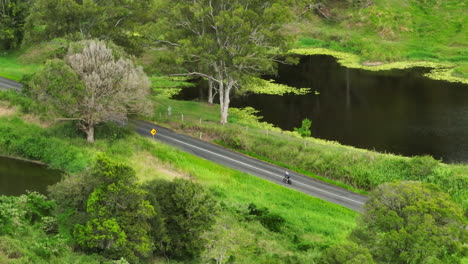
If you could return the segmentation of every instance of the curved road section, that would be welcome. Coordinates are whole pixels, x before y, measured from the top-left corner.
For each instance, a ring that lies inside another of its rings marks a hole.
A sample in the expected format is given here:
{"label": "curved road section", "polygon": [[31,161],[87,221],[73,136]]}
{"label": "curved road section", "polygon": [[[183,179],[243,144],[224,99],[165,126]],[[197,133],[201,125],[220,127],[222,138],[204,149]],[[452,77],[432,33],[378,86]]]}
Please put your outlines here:
{"label": "curved road section", "polygon": [[141,135],[147,137],[152,137],[150,132],[153,128],[157,130],[157,134],[155,135],[155,139],[174,146],[184,151],[200,157],[252,175],[254,175],[270,181],[302,192],[351,209],[356,211],[360,211],[367,198],[364,196],[324,182],[317,180],[307,176],[290,171],[292,185],[284,184],[282,181],[285,169],[241,154],[213,144],[184,135],[176,133],[173,131],[146,121],[132,120],[131,123],[135,128],[136,132]]}
{"label": "curved road section", "polygon": [[20,90],[22,88],[22,84],[19,83],[15,81],[8,79],[0,77],[0,90],[5,89],[11,89]]}
{"label": "curved road section", "polygon": [[[367,198],[363,195],[357,194],[333,185],[290,171],[292,185],[284,184],[282,181],[285,169],[238,153],[210,143],[177,133],[165,128],[146,121],[135,120],[131,122],[135,127],[136,132],[141,135],[147,137],[152,137],[150,132],[154,127],[158,132],[154,138],[160,141],[174,146],[182,150],[200,157],[252,175],[260,177],[280,185],[297,190],[333,203],[338,204],[356,211],[360,211]],[[0,77],[0,89],[9,89],[22,90],[22,84],[11,80]]]}

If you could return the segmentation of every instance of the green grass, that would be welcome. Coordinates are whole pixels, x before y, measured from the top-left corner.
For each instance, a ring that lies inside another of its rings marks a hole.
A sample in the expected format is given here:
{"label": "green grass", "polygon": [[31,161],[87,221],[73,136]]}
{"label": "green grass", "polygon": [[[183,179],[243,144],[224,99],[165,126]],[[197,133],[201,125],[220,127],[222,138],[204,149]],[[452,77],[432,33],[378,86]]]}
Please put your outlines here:
{"label": "green grass", "polygon": [[286,252],[294,252],[295,245],[291,240],[292,236],[297,235],[302,243],[307,243],[316,248],[323,248],[327,246],[344,240],[348,232],[352,230],[357,213],[337,205],[318,199],[247,174],[235,171],[175,149],[169,146],[146,139],[140,139],[138,144],[140,148],[149,152],[163,162],[169,164],[177,170],[195,179],[211,189],[215,193],[217,200],[222,201],[230,207],[235,208],[246,208],[249,203],[254,203],[261,207],[267,207],[274,213],[278,213],[287,220],[287,230],[282,235],[263,230],[250,230],[257,234],[261,240],[276,240],[281,243],[277,244],[277,248],[269,248],[276,254],[282,255]]}
{"label": "green grass", "polygon": [[[281,186],[247,174],[236,171],[194,156],[158,142],[138,136],[133,132],[125,131],[117,131],[112,127],[102,126],[96,130],[96,141],[95,145],[87,144],[83,136],[76,133],[72,123],[64,123],[48,128],[44,128],[23,122],[21,114],[17,113],[14,117],[0,117],[0,146],[11,154],[55,164],[54,167],[62,169],[77,168],[72,164],[81,164],[78,171],[83,170],[90,165],[95,154],[102,151],[114,159],[130,164],[135,168],[138,176],[143,181],[155,179],[172,179],[176,177],[184,177],[193,179],[210,189],[218,201],[225,205],[223,213],[239,212],[246,211],[248,204],[254,203],[259,207],[266,207],[285,218],[286,224],[282,231],[278,233],[270,231],[255,221],[244,221],[240,223],[244,229],[255,236],[255,253],[248,251],[240,253],[236,257],[242,263],[271,263],[276,261],[285,262],[296,261],[302,263],[307,262],[312,263],[319,257],[322,250],[345,239],[354,226],[357,213],[348,209]],[[62,154],[62,149],[66,149],[74,153],[84,153],[67,162],[58,162],[70,156]],[[33,137],[40,142],[45,139],[52,147],[42,144],[28,143]],[[29,247],[26,242],[21,242],[26,254]],[[62,260],[72,257],[65,254]]]}
{"label": "green grass", "polygon": [[[437,184],[465,208],[468,208],[468,165],[451,165],[443,164],[428,157],[418,157],[410,158],[389,154],[385,154],[341,145],[337,143],[313,138],[303,139],[293,132],[283,131],[268,124],[258,122],[258,117],[251,116],[245,119],[246,112],[237,110],[233,111],[229,119],[231,123],[223,126],[218,123],[218,106],[212,106],[205,103],[178,101],[156,97],[157,105],[153,119],[157,123],[169,126],[178,131],[198,138],[201,134],[205,140],[214,141],[224,146],[281,166],[285,167],[348,189],[363,193],[372,189],[382,183],[401,180],[418,180]],[[172,117],[166,117],[168,103],[172,108]],[[184,121],[181,120],[181,113],[184,113]]]}
{"label": "green grass", "polygon": [[325,21],[315,16],[310,16],[294,25],[295,33],[298,37],[297,48],[324,48],[358,55],[361,62],[366,60],[383,62],[404,61],[411,61],[448,62],[454,63],[455,71],[451,71],[451,76],[465,78],[467,75],[468,55],[466,51],[468,46],[468,20],[465,13],[466,3],[460,0],[445,1],[375,0],[373,5],[366,8],[341,4],[337,2],[330,2],[326,4],[335,18],[334,22]]}
{"label": "green grass", "polygon": [[23,76],[27,74],[31,74],[35,72],[41,68],[41,64],[20,63],[17,58],[23,53],[19,52],[13,52],[11,53],[5,53],[0,56],[0,77],[11,79],[16,81],[20,81]]}

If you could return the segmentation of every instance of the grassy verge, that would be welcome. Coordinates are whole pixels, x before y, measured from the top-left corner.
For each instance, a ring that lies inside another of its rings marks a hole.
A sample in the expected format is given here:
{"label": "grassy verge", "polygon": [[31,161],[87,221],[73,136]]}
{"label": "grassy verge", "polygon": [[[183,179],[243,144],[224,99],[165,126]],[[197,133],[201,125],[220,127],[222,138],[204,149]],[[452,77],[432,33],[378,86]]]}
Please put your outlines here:
{"label": "grassy verge", "polygon": [[[468,209],[468,165],[451,165],[443,164],[429,157],[405,157],[349,147],[333,142],[312,138],[302,139],[296,133],[283,131],[268,124],[259,122],[257,117],[251,115],[251,111],[233,110],[230,119],[231,123],[223,126],[218,123],[218,108],[204,103],[178,101],[155,97],[156,112],[152,119],[159,124],[163,124],[183,133],[215,142],[227,147],[297,171],[316,178],[323,179],[333,184],[352,190],[358,189],[364,192],[372,189],[382,183],[401,180],[418,180],[437,184],[444,190],[452,195],[453,199]],[[172,106],[172,116],[167,116],[167,104]],[[184,114],[184,120],[180,117]]]}
{"label": "grassy verge", "polygon": [[17,81],[21,80],[22,77],[27,74],[31,74],[37,71],[42,65],[34,63],[33,64],[29,63],[20,63],[17,58],[23,53],[19,52],[13,52],[11,53],[7,53],[1,56],[0,57],[0,77],[11,79]]}
{"label": "grassy verge", "polygon": [[[115,160],[126,162],[134,167],[141,182],[156,179],[172,179],[176,177],[190,178],[206,186],[223,205],[223,213],[241,212],[247,210],[248,204],[253,203],[260,207],[266,207],[273,213],[281,215],[287,221],[281,232],[272,232],[255,221],[244,221],[240,223],[243,229],[255,237],[252,251],[240,252],[235,259],[241,263],[268,263],[277,262],[312,263],[317,260],[322,250],[343,240],[355,225],[356,212],[272,183],[247,174],[232,170],[180,151],[174,148],[139,136],[128,130],[116,131],[114,127],[101,126],[96,131],[97,142],[93,145],[87,144],[85,138],[76,134],[73,124],[61,124],[45,128],[24,121],[21,114],[11,113],[0,117],[0,148],[8,150],[9,154],[40,160],[63,170],[79,172],[89,166],[97,152],[104,152]],[[77,154],[68,162],[55,162],[62,159],[64,149]],[[41,143],[43,140],[49,142],[51,147]],[[25,143],[35,138],[39,144],[34,141],[30,144]],[[80,164],[79,168],[74,164]]]}

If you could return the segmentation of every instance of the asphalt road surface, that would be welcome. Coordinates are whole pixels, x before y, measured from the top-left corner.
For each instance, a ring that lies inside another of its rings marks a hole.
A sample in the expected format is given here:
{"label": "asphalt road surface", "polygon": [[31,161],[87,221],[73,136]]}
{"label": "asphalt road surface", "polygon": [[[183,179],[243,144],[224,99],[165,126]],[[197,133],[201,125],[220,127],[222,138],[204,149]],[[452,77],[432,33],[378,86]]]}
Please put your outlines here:
{"label": "asphalt road surface", "polygon": [[0,90],[3,89],[11,89],[20,90],[22,88],[22,84],[19,83],[15,81],[8,79],[0,77]]}
{"label": "asphalt road surface", "polygon": [[[357,211],[361,210],[362,206],[366,200],[366,196],[360,195],[336,186],[290,171],[292,183],[291,185],[282,182],[285,169],[244,155],[213,144],[174,132],[166,128],[145,121],[135,120],[131,122],[134,126],[137,133],[146,137],[152,137],[150,131],[154,128],[158,131],[154,139],[174,146],[182,150],[200,157],[237,170],[266,179],[270,181],[322,199]],[[0,77],[0,89],[11,89],[20,90],[23,84],[11,80]]]}
{"label": "asphalt road surface", "polygon": [[149,122],[137,120],[132,120],[131,123],[134,127],[137,133],[143,136],[153,138],[150,132],[153,128],[158,131],[154,138],[160,141],[174,146],[182,150],[200,157],[217,163],[270,181],[322,199],[333,203],[338,204],[356,211],[360,211],[367,198],[364,196],[324,182],[290,171],[292,183],[291,185],[282,182],[285,169],[244,155],[210,143],[195,138],[180,134],[168,129]]}

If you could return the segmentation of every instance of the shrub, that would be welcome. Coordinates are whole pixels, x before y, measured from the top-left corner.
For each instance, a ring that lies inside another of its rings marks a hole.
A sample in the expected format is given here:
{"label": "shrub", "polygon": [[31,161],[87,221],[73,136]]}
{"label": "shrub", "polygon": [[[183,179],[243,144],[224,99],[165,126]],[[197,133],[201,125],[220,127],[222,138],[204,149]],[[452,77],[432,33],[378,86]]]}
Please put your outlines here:
{"label": "shrub", "polygon": [[165,234],[161,237],[154,237],[155,243],[161,243],[163,254],[182,260],[195,259],[199,257],[207,242],[202,238],[202,234],[214,224],[217,211],[217,206],[215,201],[209,193],[199,184],[187,180],[177,179],[171,182],[161,181],[151,181],[144,186],[148,193],[148,199],[154,204],[159,204],[165,227]]}

